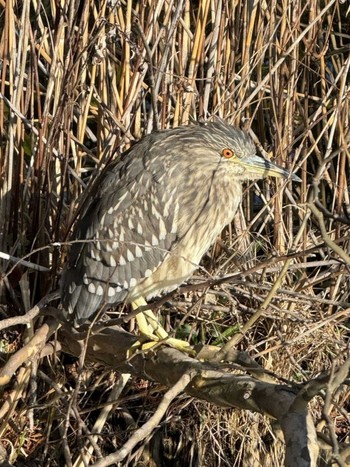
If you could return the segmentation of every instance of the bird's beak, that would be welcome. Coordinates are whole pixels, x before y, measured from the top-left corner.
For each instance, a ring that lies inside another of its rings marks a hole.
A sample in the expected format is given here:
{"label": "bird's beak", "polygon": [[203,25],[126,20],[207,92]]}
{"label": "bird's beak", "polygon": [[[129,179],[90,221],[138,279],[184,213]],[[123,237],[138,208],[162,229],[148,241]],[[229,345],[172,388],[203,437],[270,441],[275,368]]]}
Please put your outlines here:
{"label": "bird's beak", "polygon": [[240,162],[245,168],[249,177],[250,174],[253,178],[257,177],[261,178],[271,176],[278,178],[291,178],[293,181],[300,182],[302,181],[297,175],[293,174],[287,170],[262,157],[256,155],[252,155],[240,160]]}

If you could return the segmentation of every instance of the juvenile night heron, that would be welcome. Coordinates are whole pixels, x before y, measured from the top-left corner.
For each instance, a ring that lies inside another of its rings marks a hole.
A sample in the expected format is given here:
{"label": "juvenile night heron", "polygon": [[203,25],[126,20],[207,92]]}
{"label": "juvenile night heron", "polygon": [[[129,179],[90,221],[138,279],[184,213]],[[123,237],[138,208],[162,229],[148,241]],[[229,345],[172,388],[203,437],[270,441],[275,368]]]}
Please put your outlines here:
{"label": "juvenile night heron", "polygon": [[[94,182],[94,196],[86,203],[78,220],[67,265],[63,273],[61,286],[63,307],[72,316],[76,326],[92,318],[106,304],[131,303],[134,309],[144,305],[146,300],[172,290],[188,279],[198,266],[201,259],[225,226],[232,221],[242,197],[242,181],[249,179],[256,179],[270,176],[300,180],[284,169],[257,155],[255,146],[244,132],[220,120],[153,132],[146,136],[120,157],[113,161]],[[167,339],[167,334],[158,324],[152,312],[148,310],[145,314],[137,314],[140,331],[156,339]],[[169,339],[171,345],[177,343]]]}

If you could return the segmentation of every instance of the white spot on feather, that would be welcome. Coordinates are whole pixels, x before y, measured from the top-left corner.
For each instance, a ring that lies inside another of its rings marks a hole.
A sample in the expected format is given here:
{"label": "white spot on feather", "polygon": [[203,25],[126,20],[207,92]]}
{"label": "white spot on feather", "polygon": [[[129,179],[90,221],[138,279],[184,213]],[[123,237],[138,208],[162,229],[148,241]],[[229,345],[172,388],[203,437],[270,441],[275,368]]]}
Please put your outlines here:
{"label": "white spot on feather", "polygon": [[96,250],[92,248],[91,249],[90,254],[91,258],[95,260],[96,261],[101,261],[101,257],[97,250]]}
{"label": "white spot on feather", "polygon": [[151,211],[152,211],[152,215],[158,220],[160,219],[160,215],[158,211],[155,206],[154,202],[152,202],[152,206]]}
{"label": "white spot on feather", "polygon": [[91,282],[88,286],[88,292],[92,294],[95,294],[96,293],[96,289],[95,285]]}
{"label": "white spot on feather", "polygon": [[172,226],[171,231],[173,234],[177,233],[177,222],[179,207],[178,203],[176,203],[174,207],[174,214]]}
{"label": "white spot on feather", "polygon": [[117,201],[117,202],[112,210],[117,211],[119,207],[124,200],[128,193],[129,192],[125,192]]}
{"label": "white spot on feather", "polygon": [[161,240],[165,239],[167,233],[165,225],[163,220],[160,217],[159,222],[159,239]]}
{"label": "white spot on feather", "polygon": [[105,244],[105,250],[108,252],[112,252],[113,250],[112,245],[111,243],[107,241]]}
{"label": "white spot on feather", "polygon": [[136,244],[135,250],[135,254],[137,258],[139,258],[143,256],[143,254],[141,248],[137,245]]}
{"label": "white spot on feather", "polygon": [[130,230],[133,230],[134,229],[134,225],[130,216],[128,219],[128,226]]}
{"label": "white spot on feather", "polygon": [[167,201],[165,202],[163,212],[164,217],[168,217],[169,215],[169,210],[172,205],[173,205],[174,201],[174,196],[177,188],[175,187],[173,191],[171,193]]}
{"label": "white spot on feather", "polygon": [[127,252],[127,260],[131,262],[134,261],[135,258],[132,252],[128,249]]}
{"label": "white spot on feather", "polygon": [[126,261],[124,257],[121,255],[119,258],[119,265],[123,266],[126,265]]}
{"label": "white spot on feather", "polygon": [[95,251],[95,257],[96,261],[101,261],[101,257],[99,253],[97,252],[99,251]]}
{"label": "white spot on feather", "polygon": [[105,218],[106,214],[104,213],[101,218],[100,221],[100,225],[104,225],[105,221]]}
{"label": "white spot on feather", "polygon": [[99,284],[96,289],[96,295],[101,296],[102,296],[104,291],[102,286]]}
{"label": "white spot on feather", "polygon": [[119,240],[121,242],[123,242],[125,238],[125,231],[123,227],[121,226],[120,225]]}

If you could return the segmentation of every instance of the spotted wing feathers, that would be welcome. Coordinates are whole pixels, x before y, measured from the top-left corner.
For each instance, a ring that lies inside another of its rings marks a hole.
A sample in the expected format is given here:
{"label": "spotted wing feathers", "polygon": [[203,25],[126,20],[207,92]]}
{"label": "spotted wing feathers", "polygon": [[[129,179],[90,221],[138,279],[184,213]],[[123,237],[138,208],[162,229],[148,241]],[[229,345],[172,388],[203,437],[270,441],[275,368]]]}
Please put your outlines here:
{"label": "spotted wing feathers", "polygon": [[175,244],[177,239],[175,214],[171,209],[173,193],[164,186],[162,177],[167,169],[164,165],[164,161],[153,159],[139,153],[130,151],[126,157],[114,163],[95,181],[98,185],[94,199],[87,206],[84,213],[78,221],[73,240],[69,260],[62,277],[62,305],[74,319],[76,324],[80,324],[93,315],[106,303],[119,303],[125,300],[129,292],[143,279],[150,276],[161,263]]}

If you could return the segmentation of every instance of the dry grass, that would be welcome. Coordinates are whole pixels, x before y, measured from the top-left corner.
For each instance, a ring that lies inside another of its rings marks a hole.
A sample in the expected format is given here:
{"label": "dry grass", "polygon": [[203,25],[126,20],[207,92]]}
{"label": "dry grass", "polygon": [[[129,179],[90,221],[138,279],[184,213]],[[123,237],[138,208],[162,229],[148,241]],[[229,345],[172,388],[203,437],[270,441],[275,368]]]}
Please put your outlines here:
{"label": "dry grass", "polygon": [[[194,119],[218,115],[237,125],[244,124],[265,154],[301,175],[302,185],[294,187],[269,180],[247,186],[242,210],[204,261],[200,279],[242,271],[240,277],[203,292],[193,292],[174,297],[170,325],[175,328],[182,318],[193,342],[226,342],[236,331],[237,323],[248,328],[244,339],[234,343],[258,359],[263,366],[280,377],[301,383],[344,362],[349,343],[350,284],[349,119],[350,14],[347,2],[287,0],[253,2],[212,0],[110,1],[0,1],[0,252],[49,268],[42,272],[6,259],[1,260],[2,278],[0,289],[2,318],[24,313],[49,292],[57,288],[65,243],[79,198],[95,169],[150,130],[180,125]],[[81,416],[71,408],[68,396],[76,384],[75,363],[61,355],[21,368],[0,407],[0,435],[13,463],[29,465],[36,459],[42,465],[62,465],[59,441],[66,426],[68,446],[74,459],[78,455],[79,442],[93,425],[97,413],[85,410],[105,401],[116,376],[94,367],[86,370],[86,389],[77,403]],[[283,446],[274,443],[270,423],[260,415],[218,410],[198,402],[192,405],[177,403],[160,429],[162,433],[171,432],[174,440],[182,430],[201,441],[189,443],[177,455],[190,465],[281,465]],[[121,445],[126,436],[124,428],[141,425],[158,401],[133,380],[125,393],[139,399],[123,398],[117,411],[109,420],[98,443],[103,455]],[[313,401],[313,410],[320,431],[328,435],[333,426],[339,444],[345,442],[350,425],[348,392],[338,392],[329,411],[332,427],[324,423],[322,398]],[[5,330],[2,335],[3,351],[9,353],[20,347],[34,329]],[[256,324],[247,320],[259,309],[262,315]],[[127,463],[134,466],[142,446]],[[181,417],[181,427],[171,431]]]}

